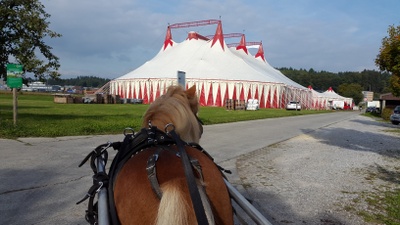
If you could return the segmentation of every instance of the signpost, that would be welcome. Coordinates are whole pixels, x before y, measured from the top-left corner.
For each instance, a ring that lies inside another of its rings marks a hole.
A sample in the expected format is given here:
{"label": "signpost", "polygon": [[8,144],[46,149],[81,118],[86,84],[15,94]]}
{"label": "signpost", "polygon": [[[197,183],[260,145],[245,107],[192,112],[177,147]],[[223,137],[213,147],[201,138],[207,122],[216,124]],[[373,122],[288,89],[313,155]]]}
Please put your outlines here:
{"label": "signpost", "polygon": [[23,66],[18,64],[7,64],[7,85],[8,87],[13,89],[13,117],[14,125],[18,124],[17,123],[17,108],[18,104],[17,99],[17,88],[22,88],[22,82]]}
{"label": "signpost", "polygon": [[178,84],[182,86],[185,90],[186,88],[186,73],[183,71],[178,71],[177,74]]}

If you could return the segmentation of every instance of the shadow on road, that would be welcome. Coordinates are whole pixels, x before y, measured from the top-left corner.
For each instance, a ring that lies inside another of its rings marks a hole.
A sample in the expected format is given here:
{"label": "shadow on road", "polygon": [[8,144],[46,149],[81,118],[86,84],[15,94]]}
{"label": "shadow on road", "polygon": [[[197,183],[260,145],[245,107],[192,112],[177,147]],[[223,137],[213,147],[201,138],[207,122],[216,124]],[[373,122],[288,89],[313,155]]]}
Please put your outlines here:
{"label": "shadow on road", "polygon": [[[292,162],[289,160],[285,161],[285,153],[279,154],[273,154],[277,151],[269,153],[267,150],[258,150],[251,153],[238,159],[238,172],[249,196],[255,199],[258,204],[256,208],[269,219],[272,224],[282,225],[291,224],[309,224],[336,225],[349,224],[349,221],[357,221],[359,225],[364,223],[356,216],[343,210],[334,211],[328,211],[329,207],[325,207],[321,198],[322,205],[316,211],[308,210],[307,205],[307,200],[310,195],[298,196],[302,193],[306,193],[311,184],[304,182],[297,182],[299,189],[303,188],[305,192],[297,191],[296,187],[285,185],[280,186],[273,183],[269,183],[267,178],[270,173],[276,173],[275,168],[267,166],[271,157],[275,157],[286,162]],[[301,139],[304,142],[298,142],[299,146],[293,145],[291,149],[279,149],[280,152],[289,151],[297,153],[304,147],[300,143],[306,143],[312,145],[314,141],[324,144],[317,146],[322,146],[329,150],[335,151],[339,148],[340,152],[353,151],[360,151],[375,153],[387,157],[391,162],[400,159],[399,140],[400,136],[386,131],[395,127],[391,124],[362,118],[358,119],[351,119],[343,123],[338,123],[332,126],[328,126],[315,130],[303,129],[302,133],[307,134],[307,138]],[[374,167],[375,174],[378,179],[392,183],[396,185],[400,184],[400,172],[395,169],[386,168],[385,166],[372,163],[369,165]],[[297,178],[289,175],[285,177],[289,181]],[[293,208],[293,205],[304,205],[304,207]],[[344,193],[331,193],[340,196]],[[305,142],[309,138],[312,142]],[[324,184],[318,183],[322,188]],[[291,171],[280,168],[283,171]],[[306,149],[305,153],[311,151]]]}
{"label": "shadow on road", "polygon": [[[400,158],[399,137],[397,137],[388,132],[383,131],[379,133],[367,131],[361,131],[353,129],[333,127],[325,127],[313,132],[307,134],[323,143],[332,146],[336,146],[345,149],[357,151],[365,151],[372,152],[397,159]],[[349,122],[354,122],[361,123],[367,125],[379,126],[383,128],[393,128],[390,124],[379,122],[374,121],[358,120],[352,120]]]}
{"label": "shadow on road", "polygon": [[[12,190],[9,185],[0,185],[0,201],[3,206],[4,203],[8,207],[2,207],[1,213],[0,224],[34,224],[45,224],[84,224],[84,217],[85,203],[76,207],[75,203],[85,195],[84,190],[76,190],[77,184],[82,182],[82,177],[70,178],[66,180],[60,179],[61,175],[52,169],[45,166],[36,166],[35,169],[6,169],[1,171],[2,183],[7,184],[13,183]],[[49,210],[37,210],[40,208],[45,208]],[[71,189],[76,191],[71,194]]]}
{"label": "shadow on road", "polygon": [[356,119],[352,119],[354,120],[350,120],[350,122],[354,122],[359,123],[365,125],[370,125],[383,127],[392,128],[398,126],[396,127],[400,127],[400,126],[394,125],[393,125],[390,123],[385,122],[382,120],[377,120],[379,121],[373,120],[366,120]]}
{"label": "shadow on road", "polygon": [[[259,191],[254,188],[248,187],[247,190],[253,198],[257,199],[257,201],[252,201],[252,198],[249,199],[252,203],[255,208],[268,219],[268,221],[275,225],[300,224],[307,224],[330,225],[343,225],[347,223],[341,217],[327,213],[321,213],[314,215],[310,216],[300,215],[301,209],[292,209],[291,206],[285,203],[285,199],[281,198],[274,193],[267,192],[263,191]],[[269,204],[259,204],[259,202],[267,203]],[[248,224],[252,224],[251,222]]]}

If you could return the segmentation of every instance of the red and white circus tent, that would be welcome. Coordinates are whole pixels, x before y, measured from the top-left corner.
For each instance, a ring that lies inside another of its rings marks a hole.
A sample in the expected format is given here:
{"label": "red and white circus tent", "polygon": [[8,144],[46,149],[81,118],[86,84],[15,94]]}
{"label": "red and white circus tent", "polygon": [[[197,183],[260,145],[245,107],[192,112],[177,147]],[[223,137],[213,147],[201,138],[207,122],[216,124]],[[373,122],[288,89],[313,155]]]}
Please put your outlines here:
{"label": "red and white circus tent", "polygon": [[339,102],[343,102],[343,109],[347,110],[348,109],[352,109],[354,105],[354,102],[352,98],[350,98],[344,97],[336,93],[332,88],[333,87],[329,87],[328,90],[322,93],[325,97],[326,95],[329,100],[330,106],[333,106],[335,101]]}
{"label": "red and white circus tent", "polygon": [[[258,99],[260,103],[260,108],[284,108],[288,101],[300,101],[303,108],[313,108],[312,91],[300,85],[286,77],[279,71],[270,66],[265,59],[262,43],[258,44],[259,48],[257,54],[252,57],[246,46],[250,45],[245,40],[245,36],[241,33],[241,42],[235,47],[228,47],[224,40],[225,36],[222,30],[222,24],[220,20],[205,20],[199,21],[173,24],[168,26],[164,44],[155,57],[136,69],[110,82],[110,94],[119,95],[123,98],[142,98],[144,103],[151,103],[154,99],[163,94],[168,86],[177,84],[177,71],[184,71],[186,75],[186,87],[196,85],[200,103],[204,106],[224,106],[225,99],[236,99],[241,100]],[[186,40],[180,43],[176,43],[172,39],[171,29],[185,27],[206,25],[217,24],[216,34],[210,39],[195,32],[190,32]]]}
{"label": "red and white circus tent", "polygon": [[318,92],[313,89],[311,85],[307,87],[312,91],[312,108],[318,110],[325,110],[329,109],[329,97],[322,93]]}

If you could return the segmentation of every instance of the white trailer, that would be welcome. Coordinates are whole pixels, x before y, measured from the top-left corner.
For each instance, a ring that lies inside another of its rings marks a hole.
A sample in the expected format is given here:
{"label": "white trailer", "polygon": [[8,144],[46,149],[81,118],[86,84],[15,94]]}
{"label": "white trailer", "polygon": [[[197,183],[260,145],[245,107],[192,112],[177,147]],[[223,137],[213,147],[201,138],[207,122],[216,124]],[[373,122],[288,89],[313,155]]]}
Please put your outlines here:
{"label": "white trailer", "polygon": [[380,101],[368,101],[367,104],[367,108],[370,107],[380,108]]}
{"label": "white trailer", "polygon": [[332,109],[344,109],[344,101],[342,100],[333,100],[332,103]]}

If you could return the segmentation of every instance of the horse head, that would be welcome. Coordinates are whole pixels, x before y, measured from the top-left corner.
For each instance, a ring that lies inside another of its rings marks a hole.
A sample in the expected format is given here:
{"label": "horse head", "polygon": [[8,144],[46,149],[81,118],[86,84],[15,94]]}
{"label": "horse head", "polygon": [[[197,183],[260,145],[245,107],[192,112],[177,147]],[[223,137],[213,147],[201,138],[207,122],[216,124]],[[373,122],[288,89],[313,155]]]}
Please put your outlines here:
{"label": "horse head", "polygon": [[172,124],[175,128],[176,133],[180,135],[181,139],[186,142],[190,142],[199,143],[202,133],[202,125],[197,116],[199,108],[199,102],[196,93],[196,86],[193,85],[192,87],[185,91],[181,86],[170,86],[165,94],[155,100],[149,107],[145,114],[144,114],[142,127],[156,126],[160,129],[164,129],[168,124]]}
{"label": "horse head", "polygon": [[[114,187],[114,194],[115,208],[122,225],[137,224],[145,224],[166,225],[205,224],[203,215],[198,220],[191,194],[193,186],[197,186],[200,197],[196,202],[202,204],[195,204],[198,212],[203,207],[208,225],[233,225],[233,218],[231,200],[220,170],[209,155],[198,145],[188,145],[180,146],[160,143],[156,145],[142,149],[132,156],[128,154],[129,159],[125,163],[116,177]],[[172,128],[166,125],[172,124],[176,132],[183,141],[190,143],[199,143],[202,133],[202,125],[196,115],[199,109],[199,103],[195,85],[185,91],[181,86],[170,86],[164,95],[158,98],[150,105],[143,118],[142,128],[156,127],[170,132]],[[190,182],[191,188],[189,187],[188,170],[182,168],[187,167],[196,169],[197,175],[192,175],[195,181]],[[186,154],[190,156],[191,164],[184,166],[182,160]]]}

